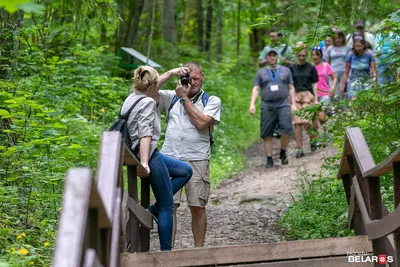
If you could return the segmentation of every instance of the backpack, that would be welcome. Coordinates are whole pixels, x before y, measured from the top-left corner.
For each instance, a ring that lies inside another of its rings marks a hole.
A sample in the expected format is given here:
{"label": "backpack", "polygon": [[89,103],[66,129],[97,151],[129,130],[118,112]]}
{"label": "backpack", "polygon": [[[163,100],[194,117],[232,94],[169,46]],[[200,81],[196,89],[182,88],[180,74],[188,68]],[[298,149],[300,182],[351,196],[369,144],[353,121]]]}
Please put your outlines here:
{"label": "backpack", "polygon": [[[170,112],[174,105],[178,102],[179,98],[177,95],[174,95],[174,96],[168,109],[166,116],[166,121],[168,124],[169,116]],[[210,96],[208,94],[204,92],[202,95],[201,100],[204,107],[207,105],[208,101]],[[209,127],[210,144],[211,146],[214,144],[214,140],[213,135],[211,131],[211,127]]]}
{"label": "backpack", "polygon": [[[129,116],[135,107],[141,100],[145,98],[146,97],[142,97],[137,100],[136,101],[124,115],[121,115],[122,106],[119,112],[118,118],[112,125],[109,130],[110,131],[117,131],[121,132],[123,141],[131,150],[132,145],[132,141],[129,135],[129,133],[127,123]],[[137,154],[138,150],[139,149],[135,149],[135,154]]]}

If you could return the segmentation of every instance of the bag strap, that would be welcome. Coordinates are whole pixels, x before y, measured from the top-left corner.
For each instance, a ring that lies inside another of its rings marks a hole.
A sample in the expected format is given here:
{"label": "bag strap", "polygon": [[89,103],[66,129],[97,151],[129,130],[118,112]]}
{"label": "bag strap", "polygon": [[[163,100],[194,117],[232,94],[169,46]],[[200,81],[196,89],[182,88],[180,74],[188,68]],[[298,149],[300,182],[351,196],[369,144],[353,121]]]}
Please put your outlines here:
{"label": "bag strap", "polygon": [[166,116],[166,123],[168,123],[169,117],[170,112],[174,105],[176,104],[179,99],[180,98],[176,95],[175,94],[168,109]]}
{"label": "bag strap", "polygon": [[119,117],[120,119],[124,119],[126,122],[128,119],[130,114],[133,110],[136,105],[143,99],[147,97],[140,97],[139,99],[135,101],[133,105],[132,105],[128,111],[129,112],[124,113],[124,115],[121,115],[122,106],[119,112]]}

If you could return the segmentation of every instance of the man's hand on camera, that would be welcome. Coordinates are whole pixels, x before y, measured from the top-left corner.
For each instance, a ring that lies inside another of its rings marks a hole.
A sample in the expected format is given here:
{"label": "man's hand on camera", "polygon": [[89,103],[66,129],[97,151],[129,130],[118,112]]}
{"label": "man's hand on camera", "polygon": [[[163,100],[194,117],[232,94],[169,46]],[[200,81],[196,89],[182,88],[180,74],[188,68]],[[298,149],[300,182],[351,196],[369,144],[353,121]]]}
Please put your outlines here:
{"label": "man's hand on camera", "polygon": [[172,75],[183,77],[181,76],[185,76],[185,75],[190,73],[190,69],[186,67],[180,67],[179,68],[171,69],[170,72]]}
{"label": "man's hand on camera", "polygon": [[190,91],[191,86],[189,83],[187,87],[186,87],[182,85],[180,80],[179,79],[176,87],[176,94],[180,99],[185,98],[187,98]]}

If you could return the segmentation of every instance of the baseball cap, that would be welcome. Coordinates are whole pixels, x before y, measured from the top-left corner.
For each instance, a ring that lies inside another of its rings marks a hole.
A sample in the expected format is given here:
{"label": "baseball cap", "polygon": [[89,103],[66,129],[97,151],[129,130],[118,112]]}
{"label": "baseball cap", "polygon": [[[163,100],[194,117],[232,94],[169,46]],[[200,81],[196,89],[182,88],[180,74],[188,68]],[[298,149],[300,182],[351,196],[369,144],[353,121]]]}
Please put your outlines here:
{"label": "baseball cap", "polygon": [[271,52],[277,53],[275,54],[279,55],[278,51],[274,48],[270,48],[267,53],[268,56]]}
{"label": "baseball cap", "polygon": [[364,24],[361,20],[357,20],[356,22],[355,20],[354,26],[357,28],[364,28]]}

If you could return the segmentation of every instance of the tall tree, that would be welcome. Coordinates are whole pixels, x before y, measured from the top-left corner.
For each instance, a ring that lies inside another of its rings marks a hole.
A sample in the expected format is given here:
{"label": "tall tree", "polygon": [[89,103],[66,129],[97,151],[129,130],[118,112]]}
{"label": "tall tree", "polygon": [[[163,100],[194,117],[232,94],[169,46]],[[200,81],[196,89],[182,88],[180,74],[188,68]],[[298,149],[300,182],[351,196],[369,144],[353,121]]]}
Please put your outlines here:
{"label": "tall tree", "polygon": [[176,16],[176,0],[164,0],[163,3],[162,27],[162,32],[163,40],[171,43],[175,45],[176,45],[177,41],[177,37]]}
{"label": "tall tree", "polygon": [[129,26],[127,30],[125,41],[125,45],[129,47],[133,47],[135,42],[135,38],[137,37],[139,26],[140,19],[143,9],[144,4],[144,0],[135,0],[131,2],[129,16]]}
{"label": "tall tree", "polygon": [[198,0],[196,1],[197,19],[197,37],[198,43],[197,43],[201,51],[203,48],[203,13],[202,0]]}
{"label": "tall tree", "polygon": [[216,12],[217,21],[216,36],[216,61],[219,62],[221,61],[222,57],[222,38],[223,18],[223,14],[222,5],[220,1],[221,0],[215,0]]}
{"label": "tall tree", "polygon": [[208,0],[207,4],[206,23],[206,36],[204,46],[204,51],[208,52],[210,58],[211,42],[212,23],[213,15],[213,9],[212,0]]}
{"label": "tall tree", "polygon": [[236,51],[238,56],[240,53],[240,47],[241,33],[240,28],[241,12],[241,0],[238,0],[237,13],[237,36]]}

